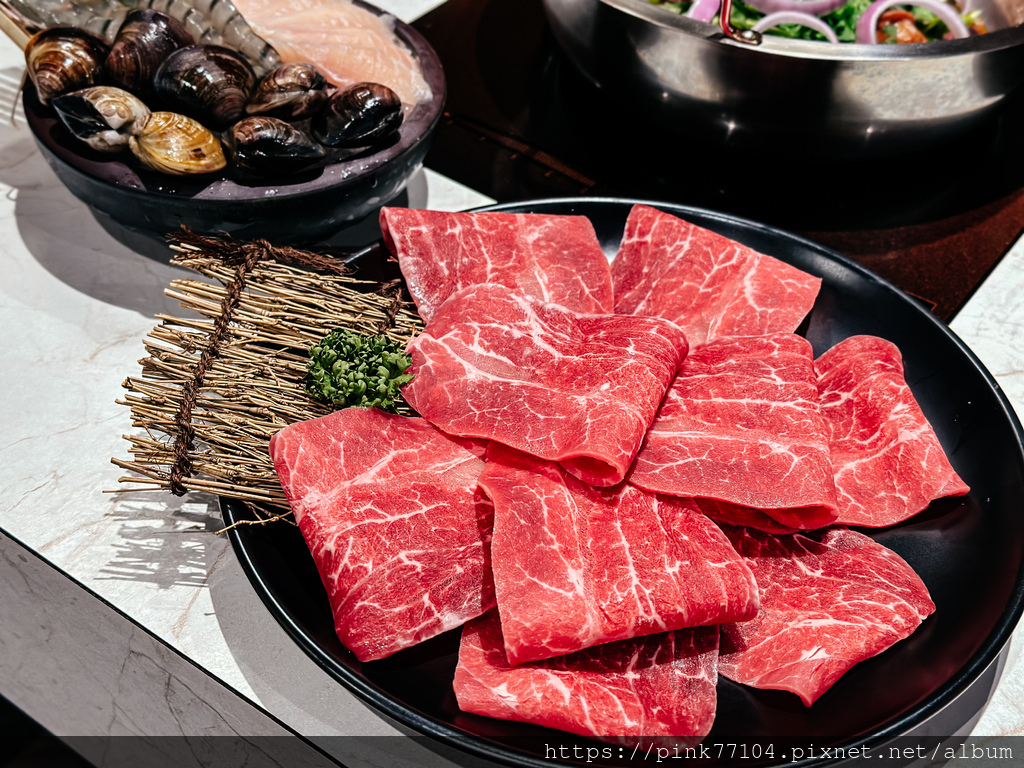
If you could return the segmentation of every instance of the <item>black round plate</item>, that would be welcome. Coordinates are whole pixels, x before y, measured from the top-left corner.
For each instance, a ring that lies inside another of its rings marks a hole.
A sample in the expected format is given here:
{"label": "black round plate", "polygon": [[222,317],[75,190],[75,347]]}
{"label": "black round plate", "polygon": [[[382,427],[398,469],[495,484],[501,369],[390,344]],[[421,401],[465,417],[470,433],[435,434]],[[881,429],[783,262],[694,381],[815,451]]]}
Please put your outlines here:
{"label": "black round plate", "polygon": [[[717,720],[706,743],[787,741],[805,745],[877,745],[913,731],[963,695],[999,656],[1024,607],[1024,518],[1019,511],[1024,492],[1024,450],[1021,427],[996,383],[978,360],[949,329],[909,296],[855,263],[807,240],[755,223],[699,209],[660,203],[647,203],[735,239],[822,278],[824,285],[802,330],[819,354],[852,334],[874,334],[896,342],[904,357],[907,380],[956,469],[972,489],[967,497],[939,500],[913,519],[893,528],[865,532],[906,559],[927,585],[938,608],[910,638],[853,668],[811,707],[804,707],[792,694],[776,691],[758,691],[720,679]],[[313,562],[297,529],[244,526],[231,530],[232,543],[254,587],[278,621],[317,663],[361,698],[406,726],[477,756],[512,765],[551,767],[547,745],[596,744],[542,727],[466,714],[459,710],[450,688],[460,639],[456,630],[377,662],[361,663],[336,640],[328,601]],[[585,215],[591,220],[607,253],[615,253],[632,201],[582,198],[493,206],[483,210]],[[379,243],[352,259],[373,273],[384,260]],[[242,506],[228,501],[223,506],[228,523],[247,515]],[[733,761],[745,766],[789,762],[777,751],[773,759]],[[832,761],[817,752],[799,765],[823,765]],[[730,763],[712,752],[706,766]],[[623,765],[616,752],[608,765]]]}

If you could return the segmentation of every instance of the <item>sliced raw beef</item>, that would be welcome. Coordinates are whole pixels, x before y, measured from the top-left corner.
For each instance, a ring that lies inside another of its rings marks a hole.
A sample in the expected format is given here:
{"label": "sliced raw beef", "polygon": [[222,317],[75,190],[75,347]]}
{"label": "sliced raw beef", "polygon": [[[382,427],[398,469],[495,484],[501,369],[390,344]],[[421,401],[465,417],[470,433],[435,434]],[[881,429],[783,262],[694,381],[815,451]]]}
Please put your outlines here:
{"label": "sliced raw beef", "polygon": [[491,549],[495,588],[508,661],[512,665],[561,655],[603,643],[675,629],[750,619],[757,612],[757,584],[720,529],[690,501],[656,496],[624,483],[612,488],[595,488],[568,474],[558,465],[492,443],[479,482],[496,509]]}
{"label": "sliced raw beef", "polygon": [[936,609],[921,578],[899,556],[860,533],[842,527],[810,534],[775,536],[762,532],[725,526],[724,531],[752,569],[760,589],[761,603],[758,616],[750,621],[722,626],[720,671],[723,676],[748,686],[792,691],[809,706],[855,664],[880,653],[911,633]]}
{"label": "sliced raw beef", "polygon": [[846,339],[818,358],[815,365],[818,372],[822,413],[830,427],[830,442],[839,506],[839,522],[851,525],[877,527],[893,525],[922,511],[936,498],[966,494],[970,489],[954,471],[937,438],[905,380],[900,351],[890,342],[873,336],[857,336]]}
{"label": "sliced raw beef", "polygon": [[627,221],[620,249],[612,264],[616,313],[659,316],[674,321],[683,328],[693,348],[721,336],[754,335],[794,331],[813,306],[821,280],[783,262],[760,253],[728,238],[647,206],[637,205],[632,209]]}
{"label": "sliced raw beef", "polygon": [[811,345],[796,334],[782,333],[763,336],[720,338],[694,350],[685,360],[637,457],[629,481],[646,490],[686,497],[704,498],[761,511],[763,515],[748,514],[743,518],[725,516],[724,520],[752,525],[765,516],[792,529],[815,529],[835,521],[836,502],[828,444],[828,428],[820,413]]}
{"label": "sliced raw beef", "polygon": [[418,413],[449,434],[492,439],[538,457],[561,462],[568,471],[593,485],[608,486],[621,482],[688,347],[680,328],[660,318],[578,314],[559,305],[545,303],[498,285],[463,288],[442,305],[421,335],[410,341],[413,381],[402,389],[406,399]]}
{"label": "sliced raw beef", "polygon": [[718,627],[712,626],[671,632],[608,644],[562,657],[510,667],[506,659],[497,612],[493,610],[464,627],[453,687],[462,710],[492,717],[538,724],[607,742],[633,745],[671,736],[685,743],[698,743],[712,728],[716,706]]}
{"label": "sliced raw beef", "polygon": [[500,284],[547,302],[559,304],[579,313],[611,313],[613,309],[612,285],[609,266],[590,221],[582,216],[559,216],[534,214],[480,213],[451,213],[383,207],[380,218],[382,233],[389,250],[396,255],[410,292],[424,321],[429,322],[440,305],[453,293],[462,288],[478,284]]}
{"label": "sliced raw beef", "polygon": [[327,590],[339,639],[362,661],[378,659],[460,625],[494,606],[489,554],[492,506],[477,488],[477,477],[483,467],[483,445],[447,436],[423,420],[387,414],[375,409],[351,408],[285,428],[271,439],[270,450],[281,483]]}
{"label": "sliced raw beef", "polygon": [[796,533],[799,529],[783,525],[759,510],[712,499],[701,498],[693,500],[704,514],[714,521],[736,526],[752,527],[765,532],[780,534]]}

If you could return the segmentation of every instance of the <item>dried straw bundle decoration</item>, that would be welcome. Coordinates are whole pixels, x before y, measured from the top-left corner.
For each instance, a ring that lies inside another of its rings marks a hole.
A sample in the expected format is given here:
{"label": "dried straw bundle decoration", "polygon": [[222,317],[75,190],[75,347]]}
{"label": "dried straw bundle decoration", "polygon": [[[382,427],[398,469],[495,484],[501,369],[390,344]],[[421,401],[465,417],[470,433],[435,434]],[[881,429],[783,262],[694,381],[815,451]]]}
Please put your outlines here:
{"label": "dried straw bundle decoration", "polygon": [[126,378],[123,385],[129,393],[119,403],[131,407],[133,425],[145,434],[125,435],[132,460],[111,459],[114,464],[134,474],[118,480],[136,485],[125,490],[169,490],[180,496],[192,489],[248,502],[262,519],[279,519],[289,509],[267,451],[271,435],[289,424],[329,413],[328,407],[308,397],[303,390],[309,347],[338,326],[368,334],[383,333],[403,344],[422,329],[420,318],[403,303],[400,283],[373,283],[352,278],[338,260],[294,249],[271,246],[264,241],[246,243],[199,236],[185,230],[169,238],[176,255],[172,263],[191,269],[216,283],[190,279],[174,280],[165,293],[198,316],[192,319],[158,315],[159,324],[144,341],[148,357],[141,360],[142,376]]}

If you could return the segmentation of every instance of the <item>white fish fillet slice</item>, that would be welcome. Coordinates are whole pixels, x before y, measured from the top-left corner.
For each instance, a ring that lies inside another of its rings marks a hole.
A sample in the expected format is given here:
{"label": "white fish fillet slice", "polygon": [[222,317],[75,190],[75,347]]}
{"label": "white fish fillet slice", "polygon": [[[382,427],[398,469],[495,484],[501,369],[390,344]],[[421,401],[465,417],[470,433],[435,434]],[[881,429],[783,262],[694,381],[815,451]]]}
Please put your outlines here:
{"label": "white fish fillet slice", "polygon": [[256,32],[274,46],[284,62],[309,62],[318,67],[329,81],[342,88],[358,82],[376,82],[387,86],[396,92],[407,110],[433,97],[417,61],[396,36],[389,17],[379,17],[345,0],[240,0],[235,4]]}

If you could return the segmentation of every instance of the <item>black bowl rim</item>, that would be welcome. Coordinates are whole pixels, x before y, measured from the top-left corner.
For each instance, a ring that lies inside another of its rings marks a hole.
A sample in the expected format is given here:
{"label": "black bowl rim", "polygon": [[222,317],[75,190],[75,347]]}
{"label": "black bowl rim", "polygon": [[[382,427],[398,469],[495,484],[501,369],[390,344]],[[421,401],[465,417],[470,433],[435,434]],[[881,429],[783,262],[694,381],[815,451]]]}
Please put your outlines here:
{"label": "black bowl rim", "polygon": [[[400,724],[468,753],[507,765],[543,768],[551,762],[515,753],[504,747],[495,747],[476,737],[436,721],[384,694],[340,665],[297,626],[266,584],[250,558],[237,528],[230,528],[228,534],[243,569],[261,600],[296,643],[322,668],[354,694]],[[538,199],[481,206],[468,212],[522,212],[540,206],[645,205],[662,209],[676,215],[696,214],[709,220],[735,225],[773,236],[781,236],[829,258],[906,302],[940,333],[950,340],[981,375],[993,392],[1015,435],[1018,452],[1024,455],[1024,429],[1002,389],[981,361],[948,326],[898,287],[865,267],[837,252],[798,235],[752,220],[699,207],[635,198],[603,197],[567,197]],[[901,717],[870,734],[855,737],[845,744],[836,745],[837,751],[863,747],[875,748],[911,731],[948,706],[980,677],[999,656],[1024,613],[1024,564],[1019,565],[1013,591],[997,624],[967,663],[934,694]],[[241,519],[242,506],[229,499],[221,499],[221,505],[226,524],[231,525]],[[790,763],[795,768],[830,765],[834,760],[817,756]],[[347,258],[345,263],[355,263],[382,245],[380,240]]]}
{"label": "black bowl rim", "polygon": [[[232,179],[211,175],[209,184],[196,193],[181,193],[136,187],[99,174],[93,168],[109,165],[110,170],[131,167],[113,156],[103,164],[62,149],[37,130],[37,121],[29,107],[31,83],[26,83],[23,99],[28,125],[37,143],[44,148],[49,159],[93,182],[129,195],[137,195],[148,199],[193,200],[204,205],[258,203],[300,200],[328,189],[340,190],[378,171],[382,167],[407,155],[432,134],[440,121],[447,94],[447,82],[439,56],[423,35],[393,14],[363,0],[351,0],[354,4],[392,23],[396,35],[412,52],[419,63],[431,92],[431,99],[417,104],[405,120],[401,129],[415,125],[415,134],[375,153],[326,165],[321,174],[309,180],[289,185],[287,178],[262,180],[253,178],[251,183],[239,183]],[[167,176],[169,186],[182,177]],[[273,196],[266,194],[267,189],[275,189]],[[203,177],[197,176],[193,181],[200,182]]]}

